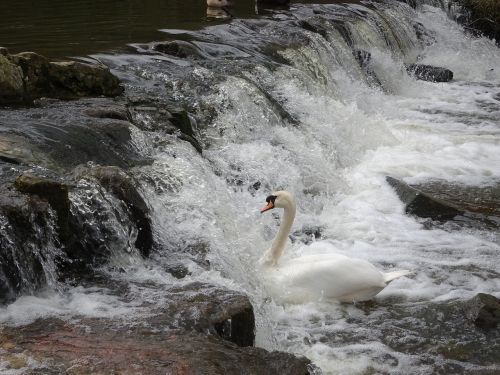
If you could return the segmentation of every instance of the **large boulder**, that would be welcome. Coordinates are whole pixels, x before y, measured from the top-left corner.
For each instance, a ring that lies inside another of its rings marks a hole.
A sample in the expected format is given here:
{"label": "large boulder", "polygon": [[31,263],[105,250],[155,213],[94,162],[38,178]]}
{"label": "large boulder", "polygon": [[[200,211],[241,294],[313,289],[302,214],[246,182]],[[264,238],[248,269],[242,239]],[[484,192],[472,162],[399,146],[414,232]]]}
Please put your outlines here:
{"label": "large boulder", "polygon": [[417,79],[432,82],[450,82],[453,78],[453,72],[450,70],[445,68],[428,65],[420,64],[411,64],[406,66],[408,73],[412,75]]}
{"label": "large boulder", "polygon": [[72,99],[89,96],[119,96],[123,90],[117,77],[112,74],[106,66],[71,61],[53,62],[38,54],[31,52],[27,52],[11,55],[4,51],[0,56],[0,105],[31,103],[34,99],[45,97],[61,99]]}
{"label": "large boulder", "polygon": [[139,327],[113,327],[113,322],[102,319],[84,319],[77,324],[55,319],[42,319],[23,327],[4,327],[0,334],[0,360],[9,367],[21,369],[23,374],[105,374],[144,374],[193,375],[197,374],[212,375],[221,374],[266,375],[307,375],[310,362],[304,358],[297,358],[291,354],[279,352],[269,352],[261,348],[249,347],[241,348],[235,344],[214,336],[183,332],[176,332]]}

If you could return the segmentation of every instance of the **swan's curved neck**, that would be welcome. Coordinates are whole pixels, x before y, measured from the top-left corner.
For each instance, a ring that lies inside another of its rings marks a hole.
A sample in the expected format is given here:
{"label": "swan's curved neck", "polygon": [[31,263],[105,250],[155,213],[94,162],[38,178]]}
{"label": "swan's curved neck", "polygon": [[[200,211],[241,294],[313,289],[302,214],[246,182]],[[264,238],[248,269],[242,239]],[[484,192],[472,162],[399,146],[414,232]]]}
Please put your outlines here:
{"label": "swan's curved neck", "polygon": [[270,251],[270,256],[272,260],[273,265],[276,265],[283,253],[286,243],[289,234],[295,217],[296,211],[296,207],[295,203],[291,200],[284,208],[284,213],[282,218],[282,222],[278,232],[272,243]]}

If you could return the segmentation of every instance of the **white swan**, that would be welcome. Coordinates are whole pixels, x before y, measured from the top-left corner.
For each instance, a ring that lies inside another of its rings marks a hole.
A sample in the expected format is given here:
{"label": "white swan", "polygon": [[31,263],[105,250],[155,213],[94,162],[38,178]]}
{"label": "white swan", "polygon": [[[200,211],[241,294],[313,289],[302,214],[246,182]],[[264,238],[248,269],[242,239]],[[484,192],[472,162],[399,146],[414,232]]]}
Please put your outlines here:
{"label": "white swan", "polygon": [[259,260],[262,265],[271,268],[266,273],[272,293],[291,303],[299,303],[322,300],[335,300],[343,302],[351,302],[368,300],[372,298],[386,287],[388,283],[396,278],[413,273],[407,270],[396,271],[385,273],[381,272],[366,260],[350,258],[339,254],[320,254],[303,256],[289,260],[282,264],[277,264],[282,254],[295,217],[296,205],[292,194],[286,191],[277,191],[266,198],[267,204],[261,209],[261,213],[276,208],[284,208],[284,213],[281,225],[269,251]]}

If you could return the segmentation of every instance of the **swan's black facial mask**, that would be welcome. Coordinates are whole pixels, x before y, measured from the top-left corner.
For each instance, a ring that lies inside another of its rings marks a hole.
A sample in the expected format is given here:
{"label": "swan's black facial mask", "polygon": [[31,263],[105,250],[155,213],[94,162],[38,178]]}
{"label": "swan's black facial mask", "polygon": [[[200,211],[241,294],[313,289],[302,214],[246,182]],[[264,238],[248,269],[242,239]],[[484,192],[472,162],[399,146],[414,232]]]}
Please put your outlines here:
{"label": "swan's black facial mask", "polygon": [[266,200],[267,204],[261,209],[261,213],[265,212],[266,211],[270,210],[274,208],[274,204],[277,197],[278,196],[272,195],[271,195],[266,198]]}

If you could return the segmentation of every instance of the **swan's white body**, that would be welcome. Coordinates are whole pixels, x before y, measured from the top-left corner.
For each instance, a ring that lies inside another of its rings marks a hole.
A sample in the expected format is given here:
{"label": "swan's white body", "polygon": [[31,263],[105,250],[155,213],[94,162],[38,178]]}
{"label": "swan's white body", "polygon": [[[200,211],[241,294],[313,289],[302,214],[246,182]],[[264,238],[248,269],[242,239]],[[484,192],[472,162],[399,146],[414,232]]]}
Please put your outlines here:
{"label": "swan's white body", "polygon": [[372,298],[386,287],[388,283],[394,279],[412,273],[406,270],[382,273],[373,265],[367,261],[333,253],[310,255],[303,256],[286,261],[282,265],[278,263],[285,246],[295,215],[295,203],[292,195],[285,191],[280,191],[269,197],[276,197],[273,206],[265,208],[284,207],[283,221],[270,249],[261,260],[261,264],[267,268],[266,277],[269,286],[274,295],[288,302],[297,303],[325,300],[335,300],[343,302],[364,301]]}

